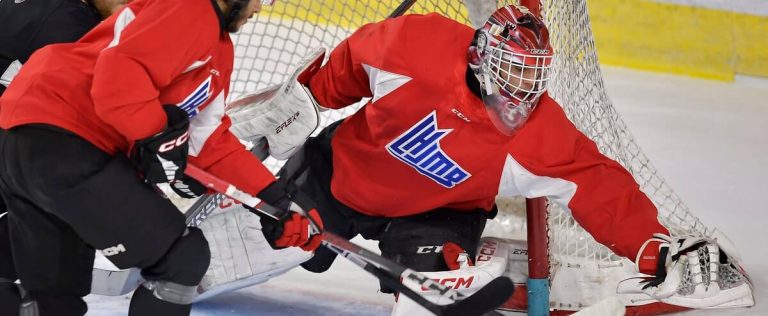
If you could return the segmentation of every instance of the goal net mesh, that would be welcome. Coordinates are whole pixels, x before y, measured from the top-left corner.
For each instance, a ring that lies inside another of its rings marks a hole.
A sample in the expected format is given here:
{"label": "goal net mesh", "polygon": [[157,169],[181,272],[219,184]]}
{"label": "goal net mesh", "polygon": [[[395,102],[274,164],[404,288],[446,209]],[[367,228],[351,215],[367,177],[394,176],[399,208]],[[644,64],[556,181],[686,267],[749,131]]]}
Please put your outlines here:
{"label": "goal net mesh", "polygon": [[[606,94],[592,34],[586,0],[545,0],[541,2],[542,14],[550,29],[552,44],[556,54],[553,78],[549,89],[550,93],[564,108],[568,116],[578,128],[593,140],[604,154],[618,161],[632,173],[644,192],[650,197],[659,209],[659,219],[674,235],[694,232],[709,234],[708,230],[690,211],[658,173],[635,141]],[[281,0],[271,7],[267,7],[234,37],[236,58],[230,95],[232,99],[268,86],[282,83],[305,53],[316,47],[323,46],[332,48],[363,24],[383,20],[401,2],[392,0],[375,1],[327,0],[323,1]],[[549,210],[550,254],[553,271],[561,266],[576,267],[588,263],[594,266],[613,266],[627,263],[598,243],[569,216],[556,206],[550,205]],[[419,0],[407,13],[437,12],[466,24],[484,20],[496,6],[505,3],[449,0]],[[324,112],[321,121],[323,126],[352,114],[359,106]],[[525,236],[524,219],[512,225],[515,236]],[[500,221],[515,221],[503,216],[513,216],[522,212],[501,211]],[[283,162],[267,159],[267,166],[275,172]],[[499,201],[500,206],[514,207],[510,201]],[[558,284],[553,284],[554,293]]]}

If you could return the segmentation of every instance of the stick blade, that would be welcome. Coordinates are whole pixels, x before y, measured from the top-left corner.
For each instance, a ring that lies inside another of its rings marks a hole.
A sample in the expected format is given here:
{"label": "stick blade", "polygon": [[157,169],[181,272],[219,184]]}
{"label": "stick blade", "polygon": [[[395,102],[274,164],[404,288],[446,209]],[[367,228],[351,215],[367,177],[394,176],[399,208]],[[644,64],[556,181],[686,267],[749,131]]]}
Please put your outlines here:
{"label": "stick blade", "polygon": [[457,302],[444,307],[442,315],[450,316],[457,315],[500,315],[495,310],[507,301],[512,295],[514,291],[514,284],[508,277],[497,277],[472,295]]}

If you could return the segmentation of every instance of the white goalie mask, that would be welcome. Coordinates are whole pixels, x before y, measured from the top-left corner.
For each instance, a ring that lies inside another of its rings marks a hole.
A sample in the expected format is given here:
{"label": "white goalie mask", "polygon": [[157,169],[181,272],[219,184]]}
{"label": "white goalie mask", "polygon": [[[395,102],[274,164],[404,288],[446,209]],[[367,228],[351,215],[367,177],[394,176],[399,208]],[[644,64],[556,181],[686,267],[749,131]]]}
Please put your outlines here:
{"label": "white goalie mask", "polygon": [[523,6],[508,5],[500,8],[494,12],[483,27],[478,30],[468,52],[469,64],[480,82],[482,90],[482,98],[491,121],[504,134],[511,135],[525,123],[535,108],[541,95],[546,91],[553,54],[549,41],[548,30],[540,20]]}

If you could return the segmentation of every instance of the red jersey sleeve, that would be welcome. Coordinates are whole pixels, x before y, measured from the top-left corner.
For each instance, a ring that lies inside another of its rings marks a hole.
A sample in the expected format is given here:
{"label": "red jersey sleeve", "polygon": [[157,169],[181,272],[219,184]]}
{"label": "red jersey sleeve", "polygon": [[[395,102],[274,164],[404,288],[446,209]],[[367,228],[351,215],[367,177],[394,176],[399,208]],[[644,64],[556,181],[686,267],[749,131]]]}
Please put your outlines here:
{"label": "red jersey sleeve", "polygon": [[218,19],[210,1],[204,0],[164,0],[162,1],[137,1],[128,6],[111,19],[116,19],[114,29],[102,28],[100,32],[113,32],[113,39],[98,56],[94,70],[91,92],[96,114],[105,122],[113,127],[130,141],[144,138],[153,135],[165,127],[166,117],[157,98],[160,90],[182,74],[187,67],[210,51],[217,43],[220,31]]}
{"label": "red jersey sleeve", "polygon": [[575,220],[599,242],[621,256],[634,260],[642,244],[655,233],[668,233],[667,229],[660,224],[657,218],[657,208],[643,192],[631,174],[617,162],[601,154],[595,143],[577,129],[567,118],[557,103],[545,96],[534,114],[516,137],[521,140],[512,145],[511,155],[516,162],[509,164],[516,174],[515,186],[526,197],[547,196],[569,211]]}
{"label": "red jersey sleeve", "polygon": [[320,105],[326,108],[338,109],[355,103],[364,98],[372,96],[369,81],[369,76],[363,65],[380,65],[387,54],[387,46],[392,35],[387,33],[399,29],[400,22],[391,19],[380,22],[364,25],[343,41],[331,52],[328,62],[311,78],[309,85],[310,89]]}
{"label": "red jersey sleeve", "polygon": [[245,192],[255,195],[276,179],[273,175],[262,163],[259,159],[245,149],[244,145],[228,130],[232,123],[228,116],[224,116],[220,124],[206,140],[202,148],[197,155],[190,155],[189,163],[201,168],[220,178],[228,181]]}

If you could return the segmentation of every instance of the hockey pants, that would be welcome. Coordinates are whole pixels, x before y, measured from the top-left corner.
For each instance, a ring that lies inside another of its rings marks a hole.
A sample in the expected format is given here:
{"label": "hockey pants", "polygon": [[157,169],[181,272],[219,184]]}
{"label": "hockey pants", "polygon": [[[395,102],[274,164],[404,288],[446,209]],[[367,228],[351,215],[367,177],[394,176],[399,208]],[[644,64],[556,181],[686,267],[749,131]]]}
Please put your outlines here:
{"label": "hockey pants", "polygon": [[[162,197],[140,179],[130,163],[121,153],[112,157],[76,135],[50,125],[24,125],[0,133],[0,187],[9,209],[9,226],[14,259],[19,277],[31,301],[24,305],[34,305],[33,315],[82,315],[88,310],[82,298],[90,292],[91,276],[95,249],[99,250],[119,268],[142,267],[142,273],[148,280],[166,280],[185,285],[196,285],[202,279],[210,258],[207,243],[198,229],[182,237],[186,230],[184,217],[169,200]],[[132,299],[130,315],[188,315],[191,307],[158,300],[141,287]]]}

